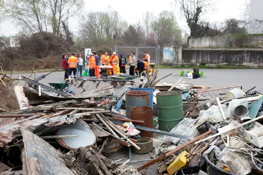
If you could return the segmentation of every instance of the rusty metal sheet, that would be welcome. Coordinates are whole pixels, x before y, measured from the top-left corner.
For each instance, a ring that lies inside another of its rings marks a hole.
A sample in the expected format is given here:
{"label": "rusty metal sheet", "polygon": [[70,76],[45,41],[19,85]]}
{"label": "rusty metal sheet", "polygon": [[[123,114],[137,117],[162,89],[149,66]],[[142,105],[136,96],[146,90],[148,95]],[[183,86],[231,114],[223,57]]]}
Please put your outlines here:
{"label": "rusty metal sheet", "polygon": [[53,147],[42,139],[31,132],[23,129],[22,132],[24,147],[22,158],[23,162],[23,169],[26,175],[46,175],[50,174],[63,175],[74,175],[74,173],[66,166],[64,161],[62,158],[63,154],[58,151]]}

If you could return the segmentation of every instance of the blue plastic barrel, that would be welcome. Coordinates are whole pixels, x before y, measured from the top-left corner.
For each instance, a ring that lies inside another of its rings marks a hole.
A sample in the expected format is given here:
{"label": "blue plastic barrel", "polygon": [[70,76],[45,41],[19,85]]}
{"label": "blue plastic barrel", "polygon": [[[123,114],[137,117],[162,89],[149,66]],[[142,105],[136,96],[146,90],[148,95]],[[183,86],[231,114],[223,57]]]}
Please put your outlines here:
{"label": "blue plastic barrel", "polygon": [[130,88],[131,91],[146,91],[150,92],[150,105],[153,110],[153,87],[149,87],[151,88]]}

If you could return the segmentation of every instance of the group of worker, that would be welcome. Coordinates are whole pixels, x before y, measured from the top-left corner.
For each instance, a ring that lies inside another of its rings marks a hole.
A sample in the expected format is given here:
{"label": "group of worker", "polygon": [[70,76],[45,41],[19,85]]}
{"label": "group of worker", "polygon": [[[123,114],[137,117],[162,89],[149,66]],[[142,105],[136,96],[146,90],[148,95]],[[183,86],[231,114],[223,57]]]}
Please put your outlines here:
{"label": "group of worker", "polygon": [[[97,51],[93,51],[87,57],[87,61],[86,65],[88,65],[90,78],[91,77],[95,77],[100,80],[100,70],[99,65],[106,66],[112,66],[109,68],[103,68],[101,69],[102,73],[106,74],[107,75],[116,75],[119,73],[126,73],[126,65],[128,64],[130,65],[129,74],[134,77],[135,71],[135,67],[137,64],[137,70],[141,71],[149,69],[150,56],[145,50],[144,54],[145,56],[143,59],[136,62],[136,56],[134,52],[131,53],[128,60],[121,55],[120,54],[120,59],[117,55],[115,51],[113,52],[111,56],[110,57],[106,51],[99,59],[99,57],[96,52]],[[74,54],[71,54],[67,61],[66,56],[67,55],[63,55],[62,60],[62,66],[65,71],[65,80],[70,75],[73,73],[74,77],[76,77],[77,68],[78,64],[78,58],[76,58]],[[83,59],[81,63],[83,66]],[[81,66],[81,70],[82,72],[82,68]]]}
{"label": "group of worker", "polygon": [[82,59],[81,54],[78,54],[76,57],[74,53],[73,52],[70,56],[64,55],[62,55],[62,66],[65,72],[64,77],[64,79],[67,79],[73,72],[74,77],[80,77],[82,76],[83,62],[83,57]]}

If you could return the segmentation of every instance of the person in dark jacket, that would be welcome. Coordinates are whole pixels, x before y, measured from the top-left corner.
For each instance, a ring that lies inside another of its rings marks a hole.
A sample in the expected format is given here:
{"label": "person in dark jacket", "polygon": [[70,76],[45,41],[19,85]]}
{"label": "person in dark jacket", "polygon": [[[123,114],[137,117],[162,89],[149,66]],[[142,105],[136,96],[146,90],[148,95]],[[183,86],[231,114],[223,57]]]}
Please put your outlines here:
{"label": "person in dark jacket", "polygon": [[126,58],[123,57],[123,55],[120,55],[119,61],[120,73],[126,73],[126,66],[127,62]]}
{"label": "person in dark jacket", "polygon": [[68,78],[69,74],[68,69],[69,71],[69,65],[66,59],[67,57],[67,55],[62,55],[62,66],[65,72],[64,75],[64,80],[66,80]]}

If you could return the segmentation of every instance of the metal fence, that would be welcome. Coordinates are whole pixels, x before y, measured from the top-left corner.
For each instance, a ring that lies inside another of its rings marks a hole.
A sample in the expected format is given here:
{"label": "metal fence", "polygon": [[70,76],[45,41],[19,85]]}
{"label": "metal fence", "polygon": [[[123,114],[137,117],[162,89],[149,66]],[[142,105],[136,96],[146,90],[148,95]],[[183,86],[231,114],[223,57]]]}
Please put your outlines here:
{"label": "metal fence", "polygon": [[136,60],[144,58],[144,52],[147,51],[147,52],[150,56],[150,63],[156,63],[154,64],[159,65],[160,63],[160,46],[156,47],[143,47],[125,46],[119,46],[115,45],[115,50],[118,56],[121,55],[122,55],[127,58],[130,56],[132,52],[135,52],[136,56]]}

